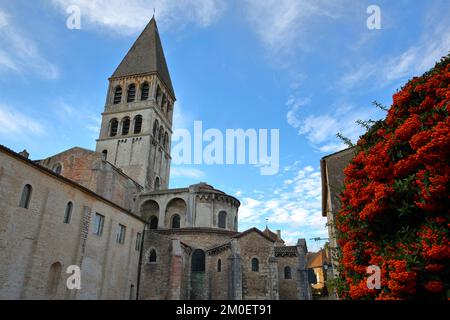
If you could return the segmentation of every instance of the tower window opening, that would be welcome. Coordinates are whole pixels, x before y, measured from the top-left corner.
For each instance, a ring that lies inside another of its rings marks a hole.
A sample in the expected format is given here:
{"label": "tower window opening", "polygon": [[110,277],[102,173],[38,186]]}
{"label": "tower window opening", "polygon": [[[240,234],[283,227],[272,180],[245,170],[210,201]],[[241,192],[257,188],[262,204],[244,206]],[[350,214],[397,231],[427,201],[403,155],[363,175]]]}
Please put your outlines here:
{"label": "tower window opening", "polygon": [[122,98],[122,89],[119,85],[118,87],[116,87],[114,94],[114,98],[113,103],[115,104],[119,104],[121,102]]}
{"label": "tower window opening", "polygon": [[145,101],[146,100],[148,99],[149,95],[149,85],[146,81],[142,86],[141,93],[141,100]]}
{"label": "tower window opening", "polygon": [[130,127],[130,120],[129,118],[125,118],[123,121],[122,126],[122,135],[127,135],[129,133]]}
{"label": "tower window opening", "polygon": [[158,191],[160,188],[160,181],[159,177],[156,177],[154,183],[154,191]]}
{"label": "tower window opening", "polygon": [[128,102],[133,102],[135,101],[136,93],[136,88],[135,84],[130,84],[128,88],[127,101]]}
{"label": "tower window opening", "polygon": [[162,145],[162,142],[164,134],[164,128],[165,127],[161,126],[160,125],[159,134],[158,140],[161,145]]}
{"label": "tower window opening", "polygon": [[143,116],[139,115],[135,117],[134,122],[134,134],[137,134],[141,132],[142,128],[142,117]]}
{"label": "tower window opening", "polygon": [[156,94],[156,101],[159,106],[161,106],[161,103],[162,93],[161,89],[158,84]]}
{"label": "tower window opening", "polygon": [[168,144],[169,140],[168,142],[168,133],[166,132],[164,137],[164,141],[163,145],[165,149],[168,149],[169,145]]}
{"label": "tower window opening", "polygon": [[118,129],[118,120],[116,119],[112,119],[110,125],[110,136],[112,137],[117,135]]}
{"label": "tower window opening", "polygon": [[158,129],[159,124],[157,120],[155,120],[154,123],[153,129],[153,133],[154,139],[157,139]]}
{"label": "tower window opening", "polygon": [[160,106],[163,113],[165,112],[165,107],[167,100],[166,95],[163,94],[162,97],[161,106]]}

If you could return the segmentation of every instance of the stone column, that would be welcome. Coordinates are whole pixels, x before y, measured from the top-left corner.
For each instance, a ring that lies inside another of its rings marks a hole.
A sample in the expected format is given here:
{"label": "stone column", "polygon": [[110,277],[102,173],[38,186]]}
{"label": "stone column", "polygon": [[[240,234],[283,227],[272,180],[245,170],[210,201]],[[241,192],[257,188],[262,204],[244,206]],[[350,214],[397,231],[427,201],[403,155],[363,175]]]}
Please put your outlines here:
{"label": "stone column", "polygon": [[170,284],[169,300],[180,300],[181,296],[181,287],[183,271],[182,256],[182,251],[180,241],[179,239],[172,239],[171,248],[171,263],[170,267],[171,273],[170,280]]}
{"label": "stone column", "polygon": [[239,246],[236,239],[231,239],[231,254],[228,259],[229,263],[229,300],[243,300],[242,287],[242,268],[240,252]]}
{"label": "stone column", "polygon": [[278,275],[278,267],[277,260],[275,257],[274,248],[274,244],[271,249],[271,255],[269,258],[269,271],[270,279],[269,283],[270,287],[270,299],[273,300],[279,300]]}
{"label": "stone column", "polygon": [[308,279],[308,274],[306,256],[307,251],[306,240],[304,239],[299,239],[297,244],[298,260],[298,276],[299,282],[298,284],[299,288],[298,292],[299,296],[299,300],[312,300],[312,294],[310,285]]}

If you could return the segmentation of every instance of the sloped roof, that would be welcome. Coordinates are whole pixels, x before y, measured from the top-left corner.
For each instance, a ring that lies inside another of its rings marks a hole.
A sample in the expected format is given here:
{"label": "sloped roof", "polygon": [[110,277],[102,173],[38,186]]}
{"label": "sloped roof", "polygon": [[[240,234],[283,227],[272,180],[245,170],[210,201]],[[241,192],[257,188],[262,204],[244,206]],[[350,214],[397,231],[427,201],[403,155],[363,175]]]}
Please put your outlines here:
{"label": "sloped roof", "polygon": [[253,227],[239,234],[234,236],[233,238],[239,238],[244,236],[252,232],[256,232],[257,233],[268,240],[272,242],[274,242],[276,241],[269,237],[260,230],[254,227]]}
{"label": "sloped roof", "polygon": [[325,252],[322,248],[320,251],[316,252],[311,252],[307,253],[307,268],[312,268],[323,267],[324,264],[327,263],[327,259],[325,253]]}
{"label": "sloped roof", "polygon": [[275,242],[277,242],[283,244],[285,243],[284,240],[279,237],[277,233],[272,232],[267,226],[263,232],[263,233],[270,238]]}
{"label": "sloped roof", "polygon": [[297,247],[295,246],[280,246],[274,248],[274,252],[276,257],[283,256],[297,256],[298,254]]}
{"label": "sloped roof", "polygon": [[155,18],[153,17],[133,45],[119,65],[111,77],[115,78],[140,74],[155,73],[158,75],[169,91],[173,98],[175,98],[174,90],[172,84],[169,72],[165,58],[158,30]]}

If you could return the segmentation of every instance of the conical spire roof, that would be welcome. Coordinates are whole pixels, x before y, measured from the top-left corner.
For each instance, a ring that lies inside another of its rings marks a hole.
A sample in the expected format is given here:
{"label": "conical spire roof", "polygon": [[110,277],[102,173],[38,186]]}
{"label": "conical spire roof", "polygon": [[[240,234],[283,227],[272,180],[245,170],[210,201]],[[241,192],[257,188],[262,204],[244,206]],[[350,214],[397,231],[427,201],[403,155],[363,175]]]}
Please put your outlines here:
{"label": "conical spire roof", "polygon": [[133,75],[149,73],[157,73],[171,94],[175,99],[175,96],[171,80],[163,50],[155,18],[153,17],[133,45],[127,54],[121,62],[111,77],[115,78]]}

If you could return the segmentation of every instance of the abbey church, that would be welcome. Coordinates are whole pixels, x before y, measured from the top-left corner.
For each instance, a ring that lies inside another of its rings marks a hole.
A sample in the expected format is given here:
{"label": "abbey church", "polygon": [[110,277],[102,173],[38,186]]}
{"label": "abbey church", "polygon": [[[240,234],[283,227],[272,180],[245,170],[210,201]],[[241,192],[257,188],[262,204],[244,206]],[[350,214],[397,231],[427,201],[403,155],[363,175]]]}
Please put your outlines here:
{"label": "abbey church", "polygon": [[[238,230],[240,200],[205,183],[200,183],[183,188],[169,189],[172,125],[176,97],[154,17],[145,28],[110,78],[100,132],[95,151],[75,147],[42,160],[31,160],[25,150],[19,154],[0,144],[0,299],[129,299],[133,300],[166,299],[231,299],[235,300],[256,299],[311,299],[306,262],[307,247],[304,238],[291,246],[285,244],[279,231],[252,229]],[[79,266],[81,273],[81,288],[68,288],[68,266]]]}

